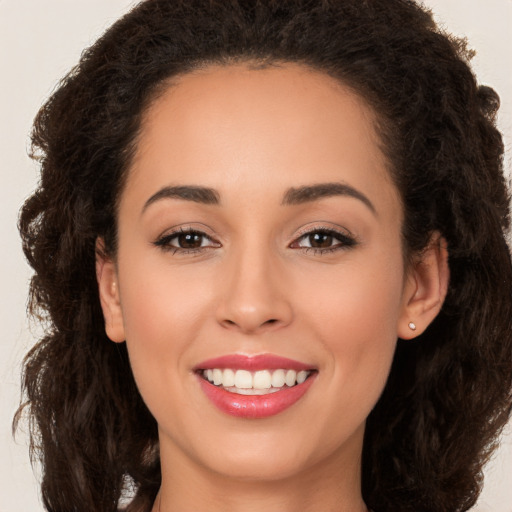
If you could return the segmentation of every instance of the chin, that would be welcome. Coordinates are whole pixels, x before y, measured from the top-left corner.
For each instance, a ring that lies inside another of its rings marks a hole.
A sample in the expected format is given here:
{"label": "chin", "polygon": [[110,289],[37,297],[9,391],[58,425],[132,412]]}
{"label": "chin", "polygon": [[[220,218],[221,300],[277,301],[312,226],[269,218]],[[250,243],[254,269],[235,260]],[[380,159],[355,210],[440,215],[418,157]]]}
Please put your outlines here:
{"label": "chin", "polygon": [[272,482],[285,480],[304,471],[308,466],[307,461],[299,459],[296,454],[288,454],[278,451],[268,452],[264,449],[257,452],[225,455],[221,460],[211,461],[211,469],[222,476],[239,481],[252,482]]}

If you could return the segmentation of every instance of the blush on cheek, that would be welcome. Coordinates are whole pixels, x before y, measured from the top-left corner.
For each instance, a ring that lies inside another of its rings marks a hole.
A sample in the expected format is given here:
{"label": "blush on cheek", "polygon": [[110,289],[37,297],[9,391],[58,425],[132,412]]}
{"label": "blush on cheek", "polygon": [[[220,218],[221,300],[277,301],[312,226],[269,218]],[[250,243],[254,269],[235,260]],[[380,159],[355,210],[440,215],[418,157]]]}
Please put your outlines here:
{"label": "blush on cheek", "polygon": [[381,389],[385,384],[388,376],[397,341],[396,329],[400,299],[400,292],[391,279],[380,279],[377,285],[368,273],[353,274],[360,276],[357,281],[350,276],[336,281],[322,294],[315,297],[311,302],[314,306],[314,314],[316,325],[321,326],[322,337],[333,353],[333,358],[338,361],[340,371],[351,386],[361,384],[363,396],[369,392],[380,395]]}
{"label": "blush on cheek", "polygon": [[190,282],[184,283],[163,274],[145,272],[142,279],[135,279],[123,288],[122,298],[123,312],[127,346],[133,371],[137,381],[143,388],[143,382],[150,381],[154,384],[159,380],[163,382],[168,381],[170,374],[177,375],[181,356],[201,331],[201,322],[206,316],[200,313],[207,308],[208,294],[201,291],[200,287]]}

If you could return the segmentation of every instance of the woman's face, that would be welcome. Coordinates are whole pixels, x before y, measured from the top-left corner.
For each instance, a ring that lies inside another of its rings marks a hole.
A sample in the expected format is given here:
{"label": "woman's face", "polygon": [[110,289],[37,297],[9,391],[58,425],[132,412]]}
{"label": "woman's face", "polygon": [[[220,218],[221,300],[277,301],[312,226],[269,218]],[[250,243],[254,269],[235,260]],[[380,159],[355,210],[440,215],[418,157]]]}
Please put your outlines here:
{"label": "woman's face", "polygon": [[253,69],[241,65],[209,68],[180,77],[149,107],[143,122],[136,153],[119,206],[119,242],[116,262],[100,262],[98,272],[108,335],[114,342],[126,340],[135,379],[145,402],[158,422],[163,469],[171,458],[185,475],[190,468],[245,479],[272,480],[298,474],[312,468],[344,467],[358,470],[365,421],[385,385],[398,336],[406,337],[411,303],[418,286],[414,277],[404,272],[401,235],[402,211],[399,195],[387,171],[368,105],[333,79],[296,65]]}

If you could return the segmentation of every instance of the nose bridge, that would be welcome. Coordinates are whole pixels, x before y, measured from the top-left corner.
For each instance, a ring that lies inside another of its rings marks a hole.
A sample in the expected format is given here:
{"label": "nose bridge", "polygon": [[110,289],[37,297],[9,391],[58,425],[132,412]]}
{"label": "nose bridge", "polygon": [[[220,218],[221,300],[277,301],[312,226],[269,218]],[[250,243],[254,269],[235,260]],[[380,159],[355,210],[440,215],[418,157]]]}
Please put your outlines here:
{"label": "nose bridge", "polygon": [[231,248],[224,264],[222,279],[222,295],[219,302],[218,319],[223,326],[247,332],[275,329],[290,322],[292,314],[291,307],[283,283],[284,277],[279,256],[268,243],[259,242],[253,238],[251,242],[241,243]]}

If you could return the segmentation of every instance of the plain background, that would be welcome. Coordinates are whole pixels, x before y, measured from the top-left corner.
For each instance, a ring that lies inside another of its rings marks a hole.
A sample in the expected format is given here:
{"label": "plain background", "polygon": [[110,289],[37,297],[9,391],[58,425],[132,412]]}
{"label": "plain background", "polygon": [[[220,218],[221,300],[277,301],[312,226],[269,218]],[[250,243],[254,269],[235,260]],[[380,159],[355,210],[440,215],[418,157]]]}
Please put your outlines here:
{"label": "plain background", "polygon": [[[106,28],[136,2],[128,0],[0,0],[0,235],[1,245],[0,316],[4,331],[0,344],[0,512],[39,512],[43,509],[38,497],[37,481],[29,462],[26,435],[21,431],[14,442],[11,433],[11,421],[19,401],[20,362],[37,335],[37,327],[29,323],[26,316],[26,301],[30,270],[23,257],[16,228],[17,213],[25,198],[33,191],[37,181],[37,166],[27,158],[28,136],[32,120],[39,107],[65,73],[76,63],[82,50],[98,37]],[[426,0],[426,4],[434,10],[437,19],[454,34],[467,36],[470,44],[478,52],[473,64],[481,83],[490,84],[501,94],[502,102],[499,124],[504,134],[508,153],[507,168],[511,169],[512,120],[512,0]],[[484,492],[474,512],[512,512],[512,424],[503,438],[501,448],[486,469]]]}

